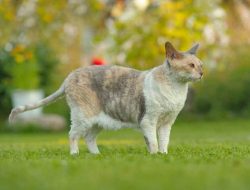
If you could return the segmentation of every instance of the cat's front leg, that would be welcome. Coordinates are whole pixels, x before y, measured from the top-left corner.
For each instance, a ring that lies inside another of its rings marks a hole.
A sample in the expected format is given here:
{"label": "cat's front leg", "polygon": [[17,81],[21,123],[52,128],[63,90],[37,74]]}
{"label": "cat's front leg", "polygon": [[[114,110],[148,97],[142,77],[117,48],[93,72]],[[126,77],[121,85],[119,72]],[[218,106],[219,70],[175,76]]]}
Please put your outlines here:
{"label": "cat's front leg", "polygon": [[176,119],[178,112],[177,112],[167,115],[166,120],[163,122],[158,122],[157,127],[158,140],[159,152],[162,153],[167,154],[168,152],[168,144],[169,144],[171,128]]}
{"label": "cat's front leg", "polygon": [[168,152],[168,147],[170,136],[171,129],[171,125],[169,124],[165,124],[167,125],[160,126],[157,131],[158,135],[158,139],[159,151],[161,153],[167,154]]}
{"label": "cat's front leg", "polygon": [[157,122],[151,120],[151,121],[148,119],[144,119],[141,123],[141,127],[148,150],[151,154],[154,154],[158,152],[158,144],[157,140],[156,125]]}

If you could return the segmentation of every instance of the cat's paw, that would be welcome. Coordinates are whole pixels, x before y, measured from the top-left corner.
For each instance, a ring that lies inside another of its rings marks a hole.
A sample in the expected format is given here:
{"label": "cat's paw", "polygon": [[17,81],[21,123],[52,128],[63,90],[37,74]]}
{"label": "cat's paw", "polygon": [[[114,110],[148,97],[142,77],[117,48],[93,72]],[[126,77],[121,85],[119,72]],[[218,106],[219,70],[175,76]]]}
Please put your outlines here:
{"label": "cat's paw", "polygon": [[96,151],[90,151],[90,153],[96,155],[100,154],[99,150],[94,150]]}
{"label": "cat's paw", "polygon": [[73,150],[75,151],[71,151],[70,154],[71,156],[75,156],[79,155],[79,150]]}
{"label": "cat's paw", "polygon": [[149,151],[151,155],[152,154],[157,154],[158,153],[158,149],[154,149]]}
{"label": "cat's paw", "polygon": [[165,150],[163,151],[160,150],[158,153],[160,154],[167,155],[168,153],[169,152]]}

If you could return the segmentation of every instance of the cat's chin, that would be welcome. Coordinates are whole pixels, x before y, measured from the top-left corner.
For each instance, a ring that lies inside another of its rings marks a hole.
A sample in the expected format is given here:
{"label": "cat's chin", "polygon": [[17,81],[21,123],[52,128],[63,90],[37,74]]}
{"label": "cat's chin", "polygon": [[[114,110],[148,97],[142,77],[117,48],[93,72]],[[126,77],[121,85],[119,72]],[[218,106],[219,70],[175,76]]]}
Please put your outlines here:
{"label": "cat's chin", "polygon": [[185,80],[187,81],[184,82],[197,82],[201,80],[201,77],[196,78],[198,77],[191,77]]}
{"label": "cat's chin", "polygon": [[201,78],[194,78],[190,81],[193,82],[197,82],[201,80]]}

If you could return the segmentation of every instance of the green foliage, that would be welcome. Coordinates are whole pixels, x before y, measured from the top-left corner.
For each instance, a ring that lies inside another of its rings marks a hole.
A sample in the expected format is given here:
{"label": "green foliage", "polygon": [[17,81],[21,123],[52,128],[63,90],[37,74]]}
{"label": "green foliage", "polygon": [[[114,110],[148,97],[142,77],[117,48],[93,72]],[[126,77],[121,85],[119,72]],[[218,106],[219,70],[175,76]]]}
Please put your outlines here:
{"label": "green foliage", "polygon": [[11,103],[10,99],[11,91],[15,89],[27,89],[25,90],[41,88],[45,90],[50,87],[54,76],[56,75],[55,71],[58,61],[55,56],[54,51],[45,43],[41,42],[37,44],[33,44],[33,46],[27,47],[19,44],[13,45],[9,44],[11,48],[9,49],[5,47],[0,50],[0,104],[2,109],[0,111],[2,117],[6,117],[9,112],[11,108]]}
{"label": "green foliage", "polygon": [[[117,20],[115,23],[115,32],[113,32],[112,37],[114,44],[110,47],[110,52],[114,57],[123,57],[122,64],[128,65],[134,68],[141,69],[148,69],[154,66],[161,64],[165,56],[164,44],[167,40],[173,42],[176,47],[182,50],[188,50],[194,42],[201,41],[205,25],[211,21],[208,16],[212,8],[208,6],[206,9],[201,11],[202,5],[207,4],[202,2],[200,6],[195,0],[186,0],[184,1],[168,1],[160,3],[159,6],[154,7],[150,7],[145,11],[134,12],[133,16],[125,15],[126,19],[122,18]],[[119,59],[115,64],[119,63]]]}
{"label": "green foliage", "polygon": [[[11,71],[11,64],[5,64],[12,61],[11,57],[2,49],[0,51],[0,101],[1,113],[7,114],[9,110],[8,108],[9,108],[11,104],[10,97],[10,84],[9,82],[11,78],[10,69]],[[1,116],[4,114],[0,114]]]}
{"label": "green foliage", "polygon": [[37,88],[39,83],[38,72],[38,65],[34,56],[31,48],[18,44],[15,45],[8,43],[9,48],[2,48],[0,53],[1,57],[0,59],[1,65],[1,70],[5,73],[2,77],[2,81],[1,88],[5,88],[7,86],[3,84],[8,84],[9,88],[16,89],[35,89]]}
{"label": "green foliage", "polygon": [[243,115],[248,116],[250,113],[250,87],[249,89],[250,81],[250,74],[249,76],[250,68],[249,62],[250,58],[249,51],[249,47],[243,47],[234,47],[225,55],[229,55],[222,59],[222,63],[219,64],[218,68],[210,71],[205,76],[202,82],[195,87],[196,91],[192,108],[195,113],[202,114],[207,114],[214,117],[219,117],[222,115]]}
{"label": "green foliage", "polygon": [[239,190],[248,189],[250,185],[250,167],[249,163],[250,155],[249,129],[250,120],[232,120],[234,121],[177,123],[173,128],[168,155],[151,155],[146,152],[146,147],[142,135],[138,132],[130,129],[115,131],[109,131],[103,132],[98,140],[102,154],[100,155],[92,155],[88,153],[84,144],[80,143],[80,155],[74,157],[69,155],[68,138],[66,133],[46,134],[42,133],[20,134],[0,134],[0,179],[1,189],[58,189],[62,190],[67,189],[95,189],[110,190],[119,189],[123,190],[132,189],[184,189],[190,189],[194,190],[207,189],[220,190],[224,189],[231,190]]}
{"label": "green foliage", "polygon": [[54,71],[58,62],[53,51],[49,46],[44,43],[33,44],[33,47],[27,47],[20,45],[15,45],[13,49],[6,51],[3,47],[0,53],[0,57],[1,69],[0,67],[2,86],[6,83],[13,89],[36,89],[36,88],[48,86],[52,79],[52,75],[54,75],[53,71]]}
{"label": "green foliage", "polygon": [[12,87],[15,89],[24,89],[29,90],[36,89],[39,87],[38,66],[37,62],[34,60],[30,61],[26,61],[20,64],[12,64],[14,65],[11,71],[12,77]]}
{"label": "green foliage", "polygon": [[34,54],[36,58],[36,60],[39,66],[40,88],[44,88],[43,89],[51,85],[52,81],[53,75],[57,75],[55,72],[56,67],[59,62],[56,57],[55,54],[55,53],[52,48],[49,47],[48,44],[40,42],[39,43],[35,45],[34,52]]}

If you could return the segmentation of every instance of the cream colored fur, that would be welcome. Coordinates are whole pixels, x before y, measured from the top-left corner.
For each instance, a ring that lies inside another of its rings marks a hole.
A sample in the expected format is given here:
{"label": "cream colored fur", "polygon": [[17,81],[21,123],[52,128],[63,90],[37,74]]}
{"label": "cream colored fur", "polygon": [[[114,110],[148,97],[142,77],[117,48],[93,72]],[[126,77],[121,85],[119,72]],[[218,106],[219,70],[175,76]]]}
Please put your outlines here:
{"label": "cream colored fur", "polygon": [[[149,151],[152,153],[160,152],[163,153],[167,153],[167,148],[168,146],[171,127],[182,108],[183,108],[187,95],[188,86],[187,83],[180,83],[175,80],[175,76],[171,76],[171,74],[167,75],[168,80],[161,83],[155,81],[153,73],[157,69],[154,69],[146,75],[144,82],[144,87],[143,91],[146,98],[146,107],[150,108],[146,113],[142,123],[142,128],[144,135],[148,140],[148,141],[153,143],[149,145]],[[157,134],[158,136],[158,144],[157,141]],[[164,63],[164,68],[166,65]]]}
{"label": "cream colored fur", "polygon": [[163,64],[148,71],[143,72],[128,68],[115,66],[111,67],[93,67],[81,68],[71,73],[65,80],[62,86],[53,94],[37,103],[18,107],[13,109],[10,115],[10,122],[19,113],[45,105],[64,95],[65,95],[71,111],[71,128],[69,133],[70,145],[70,154],[79,154],[78,140],[83,137],[90,152],[94,154],[98,154],[99,150],[96,143],[96,138],[99,132],[104,129],[118,129],[127,127],[140,129],[143,134],[149,152],[153,154],[158,152],[167,154],[171,128],[174,122],[185,103],[188,90],[188,82],[199,80],[202,76],[202,63],[195,55],[198,45],[195,46],[185,53],[178,52],[168,41],[165,45],[166,51],[166,60]]}

